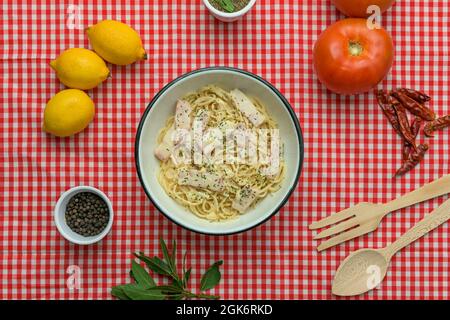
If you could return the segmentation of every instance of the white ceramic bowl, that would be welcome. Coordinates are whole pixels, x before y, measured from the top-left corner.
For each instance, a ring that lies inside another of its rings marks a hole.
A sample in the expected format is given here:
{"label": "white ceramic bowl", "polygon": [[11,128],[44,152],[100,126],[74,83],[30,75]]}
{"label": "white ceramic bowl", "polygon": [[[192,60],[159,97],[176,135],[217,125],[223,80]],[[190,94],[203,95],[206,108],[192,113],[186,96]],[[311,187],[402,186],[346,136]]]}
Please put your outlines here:
{"label": "white ceramic bowl", "polygon": [[[88,186],[79,186],[70,189],[63,193],[60,197],[55,207],[54,216],[55,223],[58,230],[64,238],[73,243],[83,245],[87,245],[95,243],[100,241],[108,234],[112,227],[114,215],[112,206],[111,202],[107,196],[101,191],[95,188]],[[95,236],[88,236],[90,237],[83,236],[71,230],[67,224],[65,218],[65,213],[67,205],[70,199],[75,195],[83,192],[89,192],[93,193],[97,195],[105,201],[108,207],[109,211],[109,221],[107,225],[103,231],[99,234]]]}
{"label": "white ceramic bowl", "polygon": [[[274,215],[284,205],[295,188],[298,181],[303,161],[303,139],[301,129],[297,117],[286,99],[270,83],[255,75],[242,70],[224,67],[212,67],[193,71],[174,80],[163,88],[153,99],[143,114],[137,131],[135,147],[135,157],[137,172],[142,185],[146,193],[157,209],[172,221],[185,228],[199,233],[215,235],[223,235],[241,232],[252,228],[264,222]],[[248,94],[257,98],[264,103],[270,114],[279,125],[281,141],[284,145],[284,154],[287,170],[281,189],[261,200],[255,207],[236,219],[222,222],[212,222],[199,218],[169,197],[159,183],[157,177],[158,171],[160,166],[159,161],[154,155],[154,151],[157,144],[156,140],[159,132],[169,117],[175,113],[175,107],[177,99],[208,84],[215,84],[227,90],[238,88]]]}
{"label": "white ceramic bowl", "polygon": [[213,16],[220,20],[224,22],[232,22],[237,20],[244,16],[254,5],[256,2],[256,0],[250,0],[248,4],[243,8],[237,12],[229,13],[221,11],[212,6],[210,2],[207,0],[203,0],[203,3]]}

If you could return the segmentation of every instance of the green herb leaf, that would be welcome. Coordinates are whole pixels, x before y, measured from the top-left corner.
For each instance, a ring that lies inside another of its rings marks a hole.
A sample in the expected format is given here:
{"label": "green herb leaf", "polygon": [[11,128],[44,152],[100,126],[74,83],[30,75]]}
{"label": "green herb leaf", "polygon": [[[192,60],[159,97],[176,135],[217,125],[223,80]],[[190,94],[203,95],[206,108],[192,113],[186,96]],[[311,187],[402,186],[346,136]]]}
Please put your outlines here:
{"label": "green herb leaf", "polygon": [[132,268],[131,272],[133,276],[133,277],[138,284],[145,288],[150,288],[156,286],[156,284],[152,277],[147,272],[142,266],[135,261],[133,259],[132,264]]}
{"label": "green herb leaf", "polygon": [[130,300],[130,298],[124,293],[123,288],[123,287],[127,285],[120,285],[113,287],[111,290],[111,294],[121,300]]}
{"label": "green herb leaf", "polygon": [[172,260],[171,261],[174,273],[177,274],[176,261],[176,251],[177,245],[176,247],[176,242],[177,241],[173,240],[172,247],[172,254],[171,256]]}
{"label": "green herb leaf", "polygon": [[170,267],[159,258],[157,257],[150,258],[141,253],[138,254],[134,254],[137,258],[145,263],[146,263],[147,267],[153,271],[159,274],[167,276],[170,276]]}
{"label": "green herb leaf", "polygon": [[230,0],[219,0],[219,3],[222,8],[227,11],[231,13],[234,12],[234,5],[232,1]]}
{"label": "green herb leaf", "polygon": [[[220,297],[216,295],[210,295],[202,293],[192,293],[186,288],[191,275],[191,267],[186,271],[186,259],[187,253],[184,254],[181,268],[182,272],[181,276],[176,273],[176,243],[174,240],[171,255],[170,254],[164,241],[160,238],[161,248],[163,252],[164,260],[156,256],[152,258],[148,257],[143,252],[133,253],[135,257],[146,264],[149,269],[158,274],[169,277],[173,283],[169,285],[157,285],[151,276],[144,267],[140,265],[137,261],[133,260],[130,275],[135,281],[134,283],[116,286],[111,289],[111,294],[116,297],[122,300],[160,300],[167,299],[174,300],[198,298],[199,299],[219,299]],[[224,262],[218,261],[211,266],[202,277],[201,282],[201,291],[208,290],[214,287],[219,283],[221,276],[219,267]]]}
{"label": "green herb leaf", "polygon": [[186,297],[184,294],[172,294],[174,295],[169,295],[167,298],[170,300],[181,300]]}
{"label": "green herb leaf", "polygon": [[216,262],[205,272],[206,273],[202,276],[200,284],[200,289],[201,291],[205,291],[213,288],[219,283],[221,278],[221,274],[219,268],[219,266],[223,264],[222,260]]}
{"label": "green herb leaf", "polygon": [[152,261],[154,265],[154,269],[153,271],[157,272],[157,269],[160,269],[159,273],[163,275],[171,276],[171,271],[170,266],[158,257],[154,256],[151,260]]}
{"label": "green herb leaf", "polygon": [[173,265],[171,256],[170,256],[166,245],[163,239],[161,237],[160,239],[160,245],[163,253],[164,259],[167,264],[172,272],[174,272],[174,267]]}
{"label": "green herb leaf", "polygon": [[122,290],[130,299],[135,300],[164,300],[167,296],[160,291],[156,290],[147,290],[142,287],[138,285],[134,285],[130,284],[132,285],[126,285],[122,287]]}
{"label": "green herb leaf", "polygon": [[[186,288],[187,286],[188,278],[186,281],[186,266],[187,250],[184,254],[182,262],[182,266],[183,282],[183,288]],[[190,274],[190,271],[189,272]]]}
{"label": "green herb leaf", "polygon": [[160,286],[156,286],[149,289],[148,290],[156,291],[160,291],[165,293],[169,293],[174,294],[172,293],[180,294],[182,293],[182,289],[172,285],[158,285]]}
{"label": "green herb leaf", "polygon": [[162,238],[160,238],[160,243],[164,258],[165,262],[168,266],[170,271],[170,275],[174,281],[174,284],[178,286],[181,290],[184,286],[184,285],[182,281],[179,277],[177,273],[177,269],[175,263],[176,263],[175,259],[176,253],[176,243],[174,240],[173,245],[172,256],[170,255],[166,244]]}
{"label": "green herb leaf", "polygon": [[191,272],[191,268],[189,268],[184,274],[184,283],[186,287],[187,285],[187,284],[190,278]]}

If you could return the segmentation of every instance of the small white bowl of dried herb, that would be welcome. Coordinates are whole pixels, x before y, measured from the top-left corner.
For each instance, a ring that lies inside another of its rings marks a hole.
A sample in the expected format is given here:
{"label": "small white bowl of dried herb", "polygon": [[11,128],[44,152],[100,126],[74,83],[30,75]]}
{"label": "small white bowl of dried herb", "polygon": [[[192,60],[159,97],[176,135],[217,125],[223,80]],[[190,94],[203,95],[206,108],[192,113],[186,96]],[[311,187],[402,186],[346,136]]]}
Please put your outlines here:
{"label": "small white bowl of dried herb", "polygon": [[88,186],[78,186],[68,190],[61,195],[55,207],[54,216],[55,223],[58,230],[64,238],[73,243],[83,245],[89,245],[100,241],[108,234],[112,227],[113,221],[113,211],[111,202],[107,196],[101,191],[95,188]]}
{"label": "small white bowl of dried herb", "polygon": [[224,22],[232,22],[237,20],[242,17],[253,7],[257,0],[203,0],[204,4],[213,16],[220,20]]}

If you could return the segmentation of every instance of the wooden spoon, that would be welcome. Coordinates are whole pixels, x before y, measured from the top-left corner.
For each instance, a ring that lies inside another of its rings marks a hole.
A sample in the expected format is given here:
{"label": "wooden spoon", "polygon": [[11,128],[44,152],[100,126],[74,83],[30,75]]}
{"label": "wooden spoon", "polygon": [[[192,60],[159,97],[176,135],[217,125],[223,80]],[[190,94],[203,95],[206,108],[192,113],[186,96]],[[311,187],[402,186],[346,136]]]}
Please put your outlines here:
{"label": "wooden spoon", "polygon": [[378,249],[361,249],[351,254],[342,262],[335,275],[332,286],[332,293],[339,296],[350,296],[362,294],[371,290],[381,283],[385,276],[391,259],[397,252],[428,233],[450,219],[450,199],[449,199],[419,222],[394,242],[384,248]]}

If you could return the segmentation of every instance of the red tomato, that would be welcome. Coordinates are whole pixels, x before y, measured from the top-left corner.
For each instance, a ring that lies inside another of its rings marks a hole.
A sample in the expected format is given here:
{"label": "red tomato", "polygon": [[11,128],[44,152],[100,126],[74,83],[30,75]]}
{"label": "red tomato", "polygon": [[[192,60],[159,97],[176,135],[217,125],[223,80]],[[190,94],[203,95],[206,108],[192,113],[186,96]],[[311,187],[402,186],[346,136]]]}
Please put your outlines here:
{"label": "red tomato", "polygon": [[380,7],[382,13],[391,7],[396,0],[331,0],[340,11],[344,14],[349,17],[360,17],[362,18],[370,16],[367,13],[367,8],[372,5],[376,5]]}
{"label": "red tomato", "polygon": [[333,24],[324,31],[319,37],[314,47],[313,57],[314,63],[314,67],[319,79],[328,89],[336,93],[343,94],[356,94],[366,92],[374,87],[385,78],[391,67],[393,62],[393,54],[394,48],[392,39],[388,33],[383,29],[369,29],[366,24],[366,19],[352,18],[339,21]]}

